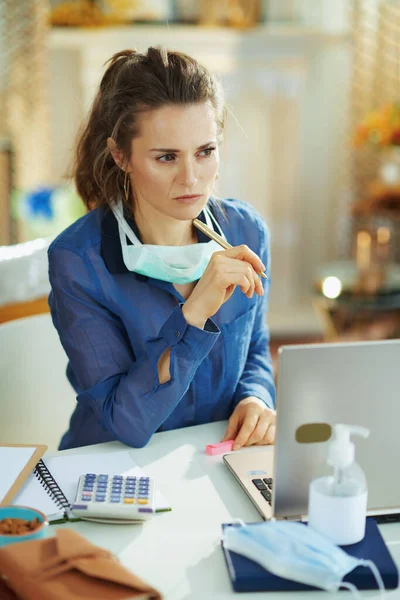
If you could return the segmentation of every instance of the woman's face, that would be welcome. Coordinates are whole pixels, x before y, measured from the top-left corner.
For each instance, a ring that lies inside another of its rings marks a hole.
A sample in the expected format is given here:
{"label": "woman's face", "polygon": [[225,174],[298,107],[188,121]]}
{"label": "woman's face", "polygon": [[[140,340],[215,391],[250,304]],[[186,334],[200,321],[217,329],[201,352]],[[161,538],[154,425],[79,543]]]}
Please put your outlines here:
{"label": "woman's face", "polygon": [[217,126],[214,110],[210,102],[179,106],[167,106],[144,114],[140,121],[140,134],[132,142],[132,152],[129,167],[129,171],[135,199],[135,208],[154,214],[154,211],[178,220],[191,220],[198,216],[210,197],[219,166],[219,154],[217,144]]}

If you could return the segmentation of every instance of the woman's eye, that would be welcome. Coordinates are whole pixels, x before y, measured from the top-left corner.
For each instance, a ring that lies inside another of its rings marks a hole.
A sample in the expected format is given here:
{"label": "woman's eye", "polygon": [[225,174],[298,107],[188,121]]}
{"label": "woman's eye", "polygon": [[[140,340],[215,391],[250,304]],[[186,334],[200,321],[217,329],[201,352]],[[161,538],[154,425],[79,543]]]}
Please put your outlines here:
{"label": "woman's eye", "polygon": [[212,155],[216,148],[214,147],[209,147],[200,152],[200,155],[208,157]]}
{"label": "woman's eye", "polygon": [[173,154],[168,154],[157,158],[158,161],[161,162],[173,162],[175,158],[175,155]]}

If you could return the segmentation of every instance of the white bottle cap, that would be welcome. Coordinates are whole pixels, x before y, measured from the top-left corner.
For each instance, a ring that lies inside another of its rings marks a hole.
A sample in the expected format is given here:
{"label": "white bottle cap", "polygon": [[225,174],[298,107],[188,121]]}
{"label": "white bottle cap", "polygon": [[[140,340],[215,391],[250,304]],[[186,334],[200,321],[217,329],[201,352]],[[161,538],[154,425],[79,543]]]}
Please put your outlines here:
{"label": "white bottle cap", "polygon": [[340,468],[345,468],[354,462],[355,454],[355,447],[354,443],[350,441],[350,435],[353,434],[359,435],[365,438],[369,437],[370,431],[363,427],[350,425],[338,424],[333,426],[333,429],[335,433],[335,439],[330,442],[329,446],[327,462],[332,466]]}

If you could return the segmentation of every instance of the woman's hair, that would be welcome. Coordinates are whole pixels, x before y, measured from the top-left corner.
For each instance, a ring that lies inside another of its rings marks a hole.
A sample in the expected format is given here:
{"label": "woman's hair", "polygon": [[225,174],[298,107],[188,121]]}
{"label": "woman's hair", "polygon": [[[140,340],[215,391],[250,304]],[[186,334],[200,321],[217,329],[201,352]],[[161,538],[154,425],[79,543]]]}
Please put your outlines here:
{"label": "woman's hair", "polygon": [[139,132],[139,118],[142,113],[150,110],[173,105],[187,105],[210,101],[214,107],[219,137],[222,136],[225,118],[225,108],[221,87],[211,74],[194,59],[183,53],[170,51],[163,47],[150,47],[146,53],[140,53],[133,50],[125,50],[117,53],[108,61],[109,65],[102,79],[87,121],[79,137],[74,172],[75,181],[78,192],[89,209],[113,203],[118,194],[125,200],[124,186],[125,172],[117,166],[107,146],[107,138],[111,137],[122,152],[124,163],[129,161],[131,150],[131,141]]}

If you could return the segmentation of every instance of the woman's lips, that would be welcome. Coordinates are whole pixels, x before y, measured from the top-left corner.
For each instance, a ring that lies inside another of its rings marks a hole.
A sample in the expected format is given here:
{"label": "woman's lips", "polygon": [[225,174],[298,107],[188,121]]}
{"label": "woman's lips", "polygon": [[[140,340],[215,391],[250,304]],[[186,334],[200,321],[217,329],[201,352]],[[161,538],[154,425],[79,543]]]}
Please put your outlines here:
{"label": "woman's lips", "polygon": [[192,204],[196,202],[201,198],[201,194],[199,195],[188,195],[177,197],[174,199],[181,203],[188,204]]}

